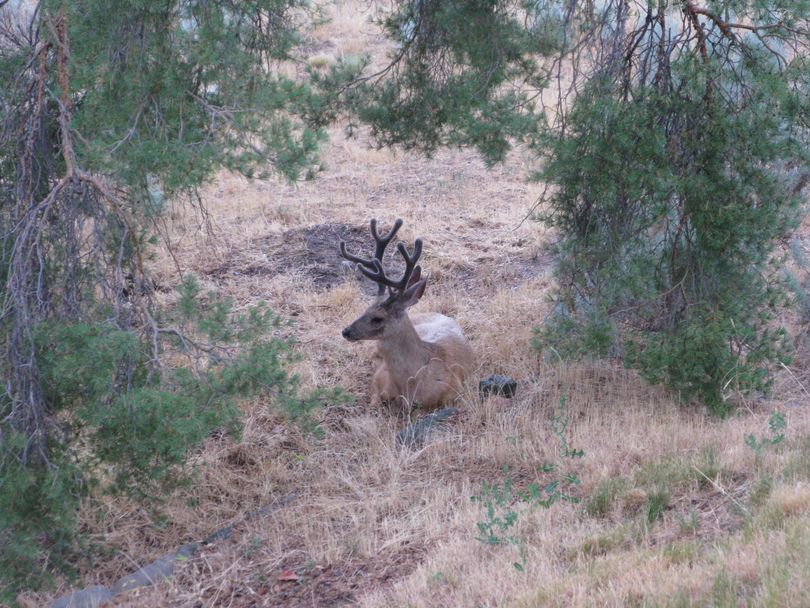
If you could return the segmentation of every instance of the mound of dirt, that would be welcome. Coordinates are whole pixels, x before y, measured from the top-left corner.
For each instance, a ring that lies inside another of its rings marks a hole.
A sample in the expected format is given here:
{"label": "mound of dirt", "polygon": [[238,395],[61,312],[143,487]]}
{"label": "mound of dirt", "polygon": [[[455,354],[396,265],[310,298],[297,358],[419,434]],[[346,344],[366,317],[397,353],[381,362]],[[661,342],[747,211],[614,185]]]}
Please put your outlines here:
{"label": "mound of dirt", "polygon": [[[222,264],[207,271],[208,275],[221,280],[249,276],[271,276],[288,273],[293,273],[310,279],[314,288],[318,290],[330,289],[352,277],[361,278],[352,265],[340,255],[339,244],[341,240],[345,241],[349,251],[362,257],[372,257],[374,244],[366,225],[356,226],[340,223],[326,223],[312,226],[292,229],[278,235],[269,235],[252,242],[249,250],[236,251]],[[489,252],[444,274],[440,280],[461,286],[466,291],[486,291],[504,284],[519,284],[547,272],[550,264],[549,256],[539,256],[521,250],[525,243],[520,240],[507,249],[508,255]],[[402,260],[392,242],[384,256],[385,267],[396,276],[402,271]],[[376,293],[376,287],[370,280],[358,281],[363,292],[370,295]],[[257,252],[261,258],[260,262],[255,259]]]}
{"label": "mound of dirt", "polygon": [[[329,289],[343,282],[353,274],[352,265],[340,256],[339,243],[343,239],[350,251],[362,256],[372,256],[372,241],[367,227],[338,224],[324,224],[289,230],[280,235],[269,235],[253,243],[252,248],[261,251],[265,259],[260,263],[244,261],[242,252],[237,253],[220,266],[209,271],[208,274],[217,278],[225,278],[237,276],[271,276],[294,271],[310,278],[315,289]],[[375,288],[369,284],[365,288],[371,293]],[[388,251],[384,259],[390,259],[392,252]]]}

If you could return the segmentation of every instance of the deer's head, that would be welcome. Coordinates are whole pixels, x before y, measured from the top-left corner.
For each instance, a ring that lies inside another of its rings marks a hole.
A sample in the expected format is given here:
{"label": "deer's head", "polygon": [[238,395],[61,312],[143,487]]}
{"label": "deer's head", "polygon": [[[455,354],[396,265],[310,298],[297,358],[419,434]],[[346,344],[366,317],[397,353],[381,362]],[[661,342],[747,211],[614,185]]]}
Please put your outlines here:
{"label": "deer's head", "polygon": [[376,299],[360,317],[342,331],[343,337],[350,341],[383,339],[396,335],[405,321],[407,308],[416,303],[422,297],[428,278],[421,278],[421,267],[416,265],[422,251],[422,239],[415,239],[413,254],[409,254],[405,245],[401,242],[397,244],[397,249],[404,259],[406,267],[402,277],[398,280],[391,279],[385,273],[382,261],[385,249],[404,222],[398,218],[392,229],[382,237],[377,231],[376,220],[370,220],[371,232],[376,244],[374,258],[366,259],[347,253],[345,242],[340,241],[340,250],[343,257],[355,263],[360,271],[367,277],[379,285]]}

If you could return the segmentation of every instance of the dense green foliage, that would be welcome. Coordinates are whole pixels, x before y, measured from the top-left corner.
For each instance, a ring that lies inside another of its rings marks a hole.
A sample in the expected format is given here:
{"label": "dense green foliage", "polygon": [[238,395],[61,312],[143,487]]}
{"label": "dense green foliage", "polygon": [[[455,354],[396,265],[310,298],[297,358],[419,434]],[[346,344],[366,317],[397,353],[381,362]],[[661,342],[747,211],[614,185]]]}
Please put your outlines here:
{"label": "dense green foliage", "polygon": [[528,97],[525,87],[543,88],[547,76],[539,69],[538,58],[559,48],[559,18],[542,3],[451,0],[400,2],[381,24],[395,45],[389,68],[354,87],[350,104],[362,120],[370,124],[380,145],[399,145],[431,153],[441,146],[468,146],[476,148],[487,163],[502,162],[514,138],[532,140],[537,133],[542,115],[536,111],[535,102]]}
{"label": "dense green foliage", "polygon": [[560,231],[558,272],[560,304],[541,336],[540,345],[591,356],[620,355],[652,382],[669,385],[688,399],[696,396],[716,412],[727,411],[730,393],[766,390],[770,384],[769,365],[788,359],[787,333],[773,323],[774,313],[787,299],[777,271],[775,246],[796,224],[799,197],[788,168],[806,162],[808,155],[806,132],[808,67],[805,58],[794,58],[786,68],[765,49],[742,37],[739,56],[730,48],[731,62],[704,58],[686,49],[671,58],[667,80],[627,82],[625,74],[606,70],[573,100],[564,135],[553,141],[539,177],[554,187],[544,219]]}
{"label": "dense green foliage", "polygon": [[43,581],[54,571],[75,563],[83,540],[75,536],[77,505],[89,493],[124,493],[142,501],[155,501],[189,478],[188,457],[215,431],[232,437],[240,428],[236,399],[263,393],[278,411],[312,427],[308,412],[335,393],[302,394],[287,368],[294,358],[286,329],[263,307],[235,316],[227,302],[201,295],[193,282],[185,282],[176,318],[159,305],[147,264],[167,201],[191,195],[221,168],[262,177],[273,171],[292,179],[317,171],[323,123],[332,116],[330,88],[346,79],[340,67],[319,75],[317,82],[293,70],[302,33],[313,15],[308,3],[295,0],[208,1],[44,0],[24,7],[0,3],[0,187],[0,370],[5,390],[0,399],[0,589],[4,594]]}
{"label": "dense green foliage", "polygon": [[61,6],[65,6],[71,49],[70,78],[76,106],[72,127],[83,136],[75,142],[76,152],[86,170],[111,175],[128,186],[146,188],[146,175],[158,178],[168,193],[182,191],[211,177],[213,171],[225,167],[250,175],[267,175],[271,168],[292,178],[318,167],[317,145],[323,136],[314,112],[322,100],[307,83],[267,69],[292,57],[300,38],[307,3],[296,0],[254,0],[239,3],[170,1],[152,2],[109,0],[66,3],[50,0],[41,9],[55,14]]}
{"label": "dense green foliage", "polygon": [[286,336],[289,327],[262,304],[234,316],[229,303],[213,294],[201,297],[196,281],[189,277],[183,284],[177,314],[163,314],[172,327],[154,338],[159,340],[164,358],[176,361],[161,371],[154,366],[152,341],[111,324],[47,322],[35,328],[43,390],[52,415],[58,420],[58,434],[50,435],[50,467],[25,467],[16,455],[27,439],[21,433],[11,434],[0,447],[0,529],[6,530],[0,549],[3,590],[12,591],[16,586],[37,584],[50,573],[42,565],[65,567],[76,563],[75,514],[80,499],[89,491],[121,494],[152,503],[176,487],[193,481],[193,469],[187,463],[188,455],[215,431],[237,439],[241,424],[236,399],[264,395],[283,415],[311,424],[310,413],[326,399],[340,399],[337,392],[302,393],[288,366],[298,358]]}

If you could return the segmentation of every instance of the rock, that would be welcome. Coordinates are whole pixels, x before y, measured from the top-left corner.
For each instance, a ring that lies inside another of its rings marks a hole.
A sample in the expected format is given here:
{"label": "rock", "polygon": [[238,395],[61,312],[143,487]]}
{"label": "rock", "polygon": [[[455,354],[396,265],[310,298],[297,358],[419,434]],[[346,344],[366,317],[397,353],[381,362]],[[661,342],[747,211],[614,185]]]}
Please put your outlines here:
{"label": "rock", "polygon": [[228,539],[231,535],[233,530],[233,526],[227,526],[216,531],[205,538],[202,543],[206,545],[211,544],[218,541]]}
{"label": "rock", "polygon": [[398,432],[397,437],[397,443],[404,446],[411,447],[421,447],[428,436],[433,432],[443,427],[445,422],[460,412],[457,408],[452,407],[448,407],[432,413],[423,417],[414,423]]}
{"label": "rock", "polygon": [[175,552],[168,554],[128,575],[120,579],[111,589],[114,593],[118,593],[140,587],[147,586],[160,582],[169,577],[173,574],[175,563],[178,559],[182,560],[186,560],[196,552],[198,548],[198,543],[190,543],[183,546]]}
{"label": "rock", "polygon": [[69,594],[56,599],[50,604],[50,608],[96,608],[114,597],[115,593],[105,586],[94,586],[83,590],[75,591]]}
{"label": "rock", "polygon": [[[164,556],[128,575],[121,578],[112,587],[96,586],[76,591],[56,599],[50,604],[48,608],[96,608],[120,593],[133,589],[158,583],[173,575],[176,562],[188,560],[199,550],[201,543],[192,542],[184,545],[175,551]],[[261,508],[246,515],[245,520],[253,519],[267,515],[292,501],[293,497],[289,495],[279,500],[275,503]],[[226,539],[230,536],[233,530],[233,526],[226,526],[208,536],[201,544],[207,544]]]}
{"label": "rock", "polygon": [[170,555],[164,556],[124,577],[115,583],[112,589],[117,593],[158,583],[169,577],[173,574],[175,558],[175,553]]}
{"label": "rock", "polygon": [[483,400],[489,394],[499,395],[507,398],[511,398],[515,395],[517,387],[517,382],[510,377],[498,374],[491,374],[479,382],[479,397]]}
{"label": "rock", "polygon": [[257,509],[248,513],[244,517],[245,521],[250,521],[264,517],[289,504],[293,501],[294,497],[293,495],[286,495],[273,503]]}

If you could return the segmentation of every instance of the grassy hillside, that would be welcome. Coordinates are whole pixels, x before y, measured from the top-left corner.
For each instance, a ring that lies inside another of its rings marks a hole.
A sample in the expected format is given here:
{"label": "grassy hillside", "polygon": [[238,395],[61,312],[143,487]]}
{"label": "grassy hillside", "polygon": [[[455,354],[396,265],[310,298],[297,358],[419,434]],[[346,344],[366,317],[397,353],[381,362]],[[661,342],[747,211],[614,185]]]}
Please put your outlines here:
{"label": "grassy hillside", "polygon": [[[88,501],[82,513],[82,529],[110,553],[81,572],[80,585],[106,584],[186,542],[198,540],[227,524],[235,524],[232,537],[206,546],[168,581],[118,597],[114,606],[677,606],[700,605],[809,606],[810,598],[810,398],[801,365],[780,372],[773,396],[745,404],[731,419],[718,420],[608,363],[564,365],[531,351],[532,326],[549,312],[552,260],[545,247],[554,238],[540,224],[524,220],[543,186],[525,183],[532,158],[516,150],[505,164],[488,171],[472,152],[444,150],[431,160],[398,151],[374,150],[363,132],[347,139],[342,126],[334,128],[324,158],[328,169],[316,181],[292,185],[273,181],[253,183],[225,174],[203,192],[204,216],[193,205],[177,202],[164,226],[175,257],[163,253],[154,264],[157,282],[169,288],[178,282],[178,268],[197,274],[203,287],[230,295],[239,309],[262,300],[295,323],[292,332],[304,357],[298,369],[306,385],[344,386],[356,402],[321,412],[322,436],[307,435],[269,414],[266,402],[243,403],[247,426],[241,441],[213,436],[195,458],[200,478],[156,514],[122,500]],[[423,265],[432,278],[417,311],[436,311],[458,318],[480,361],[459,420],[419,450],[400,449],[393,438],[403,423],[368,406],[371,344],[345,342],[339,332],[367,306],[370,291],[344,266],[338,254],[338,238],[360,243],[373,216],[388,224],[403,217],[402,240],[425,239]],[[385,52],[363,2],[332,5],[333,21],[314,33],[311,46],[316,62],[344,53]],[[520,382],[515,399],[477,400],[477,377],[504,372]],[[557,480],[571,499],[545,506],[518,498],[519,492]],[[21,596],[23,602],[37,606],[72,587],[64,581],[52,595]],[[784,441],[768,443],[782,431],[768,428],[776,411],[786,422]],[[478,541],[487,525],[501,544]],[[244,514],[265,507],[264,515],[246,520]],[[513,512],[515,525],[498,527]]]}

